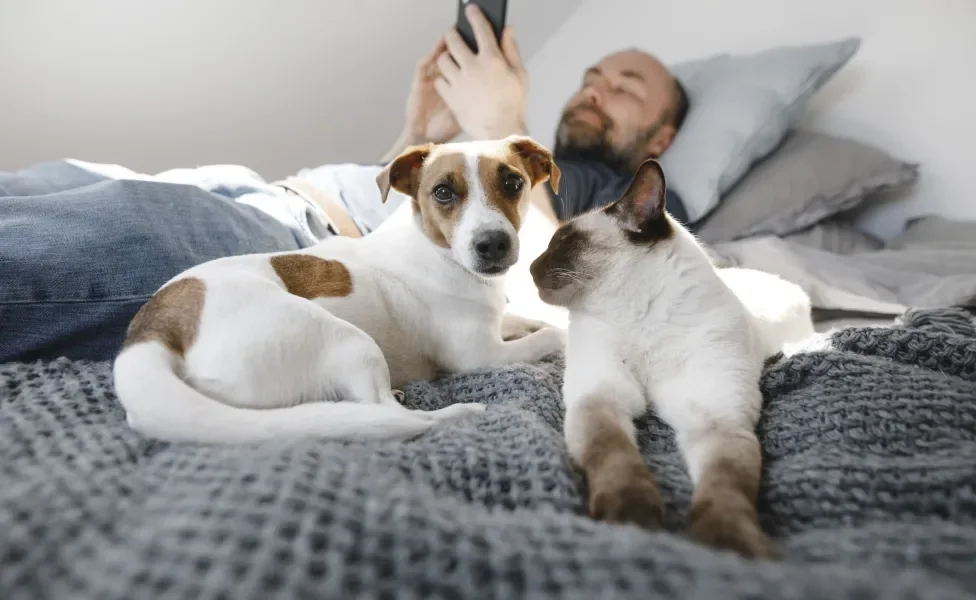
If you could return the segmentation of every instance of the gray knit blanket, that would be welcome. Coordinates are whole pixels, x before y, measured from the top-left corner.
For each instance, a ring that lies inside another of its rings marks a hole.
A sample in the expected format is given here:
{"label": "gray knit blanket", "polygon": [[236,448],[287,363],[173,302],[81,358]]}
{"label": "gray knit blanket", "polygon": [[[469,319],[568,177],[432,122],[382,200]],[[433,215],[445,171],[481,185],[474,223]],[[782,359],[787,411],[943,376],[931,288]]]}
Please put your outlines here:
{"label": "gray knit blanket", "polygon": [[908,312],[895,327],[834,331],[807,352],[771,360],[761,381],[766,404],[759,429],[766,457],[760,507],[764,528],[777,539],[785,556],[781,562],[753,562],[695,545],[682,536],[691,487],[670,431],[652,416],[638,421],[642,452],[659,479],[669,510],[668,533],[593,522],[585,514],[585,483],[568,462],[561,434],[560,359],[414,384],[406,390],[408,403],[428,410],[464,400],[488,403],[487,413],[434,430],[410,443],[338,444],[307,440],[233,448],[152,442],[129,430],[112,390],[109,363],[66,362],[0,365],[0,599],[59,599],[472,598],[644,598],[717,599],[976,598],[976,332],[967,312],[948,310]]}

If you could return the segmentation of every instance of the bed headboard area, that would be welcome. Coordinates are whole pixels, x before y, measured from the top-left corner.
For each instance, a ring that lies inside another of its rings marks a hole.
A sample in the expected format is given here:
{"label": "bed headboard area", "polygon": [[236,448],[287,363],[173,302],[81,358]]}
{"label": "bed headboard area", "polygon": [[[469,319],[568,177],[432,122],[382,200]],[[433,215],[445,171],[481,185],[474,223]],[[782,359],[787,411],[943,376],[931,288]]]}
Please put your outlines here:
{"label": "bed headboard area", "polygon": [[976,155],[976,78],[969,76],[976,53],[969,26],[976,21],[976,4],[966,0],[942,0],[926,3],[915,0],[828,0],[784,3],[780,0],[685,0],[586,0],[528,63],[531,81],[528,114],[530,132],[544,142],[551,142],[561,108],[579,84],[582,68],[610,52],[634,46],[652,53],[668,65],[686,87],[692,104],[684,126],[662,159],[670,184],[679,192],[692,217],[706,215],[712,231],[789,234],[833,214],[853,215],[860,228],[886,239],[898,234],[912,216],[935,214],[956,219],[976,219],[970,163]]}

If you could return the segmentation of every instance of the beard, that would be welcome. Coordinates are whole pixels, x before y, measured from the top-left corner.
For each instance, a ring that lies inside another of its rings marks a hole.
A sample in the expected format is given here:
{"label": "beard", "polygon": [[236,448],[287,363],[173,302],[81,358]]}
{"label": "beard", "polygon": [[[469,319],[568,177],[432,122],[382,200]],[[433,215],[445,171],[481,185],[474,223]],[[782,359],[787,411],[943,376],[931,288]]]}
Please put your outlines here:
{"label": "beard", "polygon": [[[647,157],[640,150],[655,133],[656,126],[638,134],[629,143],[618,146],[610,139],[615,125],[608,115],[594,105],[585,104],[575,106],[564,111],[558,125],[553,153],[554,158],[560,159],[599,162],[620,173],[632,174],[637,165]],[[591,111],[598,119],[599,123],[595,124],[587,121],[578,120],[578,115],[583,111]]]}

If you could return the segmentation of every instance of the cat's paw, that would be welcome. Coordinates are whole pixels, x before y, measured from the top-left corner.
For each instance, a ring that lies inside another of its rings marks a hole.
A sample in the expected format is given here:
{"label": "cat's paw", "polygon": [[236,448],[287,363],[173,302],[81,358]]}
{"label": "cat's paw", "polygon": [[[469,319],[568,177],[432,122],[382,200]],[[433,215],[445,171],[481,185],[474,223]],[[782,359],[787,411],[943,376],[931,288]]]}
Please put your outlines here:
{"label": "cat's paw", "polygon": [[625,524],[635,524],[645,529],[653,531],[662,529],[664,509],[658,487],[652,475],[643,466],[641,470],[634,470],[626,477],[603,483],[596,482],[590,489],[589,500],[589,513],[592,518],[610,523]]}
{"label": "cat's paw", "polygon": [[689,527],[689,536],[698,543],[716,549],[733,551],[746,558],[776,560],[780,559],[780,553],[771,539],[762,531],[754,511],[745,509],[739,510],[720,507],[716,505],[700,512],[693,511]]}
{"label": "cat's paw", "polygon": [[402,390],[394,389],[393,388],[392,393],[397,402],[401,405],[405,400],[405,394]]}

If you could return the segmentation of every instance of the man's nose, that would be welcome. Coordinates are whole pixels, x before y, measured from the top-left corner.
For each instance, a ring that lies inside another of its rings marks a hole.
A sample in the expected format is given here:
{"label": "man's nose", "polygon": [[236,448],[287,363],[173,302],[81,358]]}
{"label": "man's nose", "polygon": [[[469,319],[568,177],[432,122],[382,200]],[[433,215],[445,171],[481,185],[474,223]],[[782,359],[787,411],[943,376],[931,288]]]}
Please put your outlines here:
{"label": "man's nose", "polygon": [[589,103],[598,107],[602,107],[602,102],[603,98],[602,95],[595,85],[589,84],[584,89],[584,97]]}

